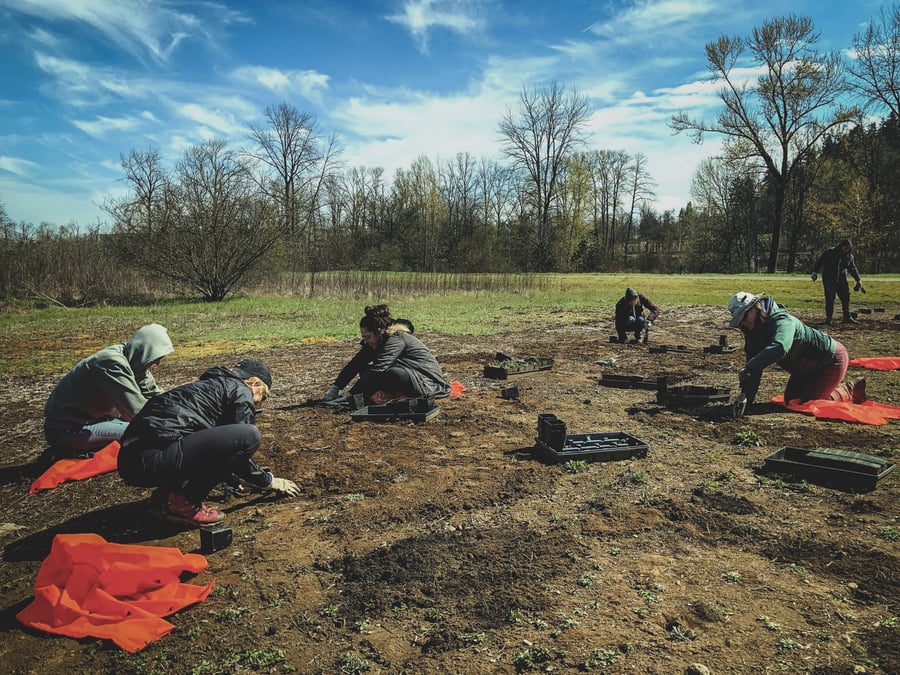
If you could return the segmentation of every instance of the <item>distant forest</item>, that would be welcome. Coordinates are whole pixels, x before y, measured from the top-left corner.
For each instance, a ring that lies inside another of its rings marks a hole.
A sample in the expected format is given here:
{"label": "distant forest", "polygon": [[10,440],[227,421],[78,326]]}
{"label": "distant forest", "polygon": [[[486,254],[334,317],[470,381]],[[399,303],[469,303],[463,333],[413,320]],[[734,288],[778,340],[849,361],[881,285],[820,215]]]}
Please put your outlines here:
{"label": "distant forest", "polygon": [[[670,122],[674,132],[725,136],[724,154],[704,161],[693,177],[690,201],[676,212],[654,210],[654,182],[642,154],[586,147],[582,131],[591,113],[587,97],[557,83],[525,90],[497,125],[503,160],[476,158],[465,152],[440,161],[423,157],[388,177],[381,168],[345,167],[337,138],[320,129],[316,118],[284,103],[267,107],[265,124],[249,130],[245,148],[214,139],[189,148],[174,166],[164,166],[158,150],[130,151],[120,159],[129,195],[105,200],[111,227],[12,223],[0,202],[0,298],[38,298],[67,305],[176,295],[219,300],[240,289],[284,291],[325,271],[407,271],[432,273],[639,272],[682,273],[811,272],[816,256],[845,237],[851,239],[863,274],[900,271],[900,84],[892,78],[900,63],[900,11],[894,6],[854,38],[855,61],[814,50],[817,35],[810,19],[793,15],[769,20],[746,38],[721,38],[706,45],[710,76],[720,87],[721,111],[714,120],[693,120],[679,113]],[[740,57],[757,60],[758,79],[742,82],[731,69]]]}

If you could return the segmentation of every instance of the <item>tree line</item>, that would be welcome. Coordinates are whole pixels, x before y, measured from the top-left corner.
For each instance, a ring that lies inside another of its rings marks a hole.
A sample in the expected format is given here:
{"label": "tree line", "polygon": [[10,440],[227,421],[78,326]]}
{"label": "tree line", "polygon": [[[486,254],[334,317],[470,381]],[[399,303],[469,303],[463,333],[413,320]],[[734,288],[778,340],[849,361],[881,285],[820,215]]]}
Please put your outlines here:
{"label": "tree line", "polygon": [[64,303],[188,294],[219,301],[240,287],[305,287],[315,294],[315,275],[330,270],[363,270],[472,273],[584,272],[629,270],[671,272],[807,271],[820,250],[850,236],[866,272],[897,271],[900,246],[898,164],[900,160],[900,80],[895,79],[900,41],[900,8],[885,9],[853,41],[856,60],[816,49],[819,37],[810,18],[792,15],[770,19],[744,37],[721,36],[705,46],[710,79],[717,84],[721,110],[713,120],[697,120],[681,112],[670,119],[672,131],[690,133],[698,142],[712,133],[725,139],[723,153],[702,163],[693,178],[690,202],[676,212],[654,210],[654,183],[643,154],[587,147],[584,130],[591,114],[588,98],[557,83],[525,89],[497,124],[502,159],[477,158],[464,151],[444,160],[422,157],[388,177],[381,168],[345,167],[337,138],[322,131],[314,117],[285,103],[266,107],[264,123],[250,128],[243,148],[231,147],[221,139],[190,146],[173,166],[165,166],[157,149],[131,150],[120,157],[128,194],[104,201],[112,228],[14,224],[0,207],[0,291],[5,296],[42,297]]}

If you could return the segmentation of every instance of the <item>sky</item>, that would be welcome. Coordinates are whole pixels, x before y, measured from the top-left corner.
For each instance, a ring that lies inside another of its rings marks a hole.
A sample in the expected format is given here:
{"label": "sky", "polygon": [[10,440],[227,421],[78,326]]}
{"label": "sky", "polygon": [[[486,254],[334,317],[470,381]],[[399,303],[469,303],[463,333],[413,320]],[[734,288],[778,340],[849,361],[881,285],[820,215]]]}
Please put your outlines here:
{"label": "sky", "polygon": [[691,178],[702,160],[718,154],[720,140],[713,136],[696,146],[686,134],[674,135],[668,125],[673,114],[684,110],[696,119],[713,120],[721,105],[708,79],[704,45],[722,35],[747,36],[764,21],[790,13],[811,17],[821,36],[818,48],[849,53],[853,37],[888,4],[874,0],[809,1],[733,0],[287,0],[0,0],[0,201],[12,221],[87,226],[110,221],[101,206],[106,198],[127,194],[120,158],[133,150],[155,149],[170,168],[188,147],[217,137],[236,150],[247,146],[249,126],[265,126],[264,109],[284,103],[313,116],[325,136],[336,135],[346,167],[384,168],[387,177],[424,155],[438,164],[466,152],[477,158],[502,160],[499,123],[508,110],[516,111],[521,93],[555,82],[588,97],[592,113],[585,129],[589,149],[621,150],[646,157],[659,211],[681,208],[689,201]]}

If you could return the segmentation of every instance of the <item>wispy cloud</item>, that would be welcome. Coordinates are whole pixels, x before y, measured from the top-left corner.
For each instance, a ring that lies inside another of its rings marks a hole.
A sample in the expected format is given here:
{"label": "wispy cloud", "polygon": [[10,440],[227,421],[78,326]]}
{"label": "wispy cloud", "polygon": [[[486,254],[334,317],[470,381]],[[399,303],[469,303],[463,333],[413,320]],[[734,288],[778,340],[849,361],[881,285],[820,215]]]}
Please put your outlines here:
{"label": "wispy cloud", "polygon": [[401,12],[387,16],[387,20],[402,26],[410,32],[422,52],[427,52],[430,32],[437,29],[444,29],[464,36],[484,30],[486,24],[483,9],[491,3],[485,0],[425,0],[407,0],[403,5]]}
{"label": "wispy cloud", "polygon": [[176,6],[135,0],[3,0],[3,4],[9,9],[44,20],[79,22],[89,26],[103,36],[105,40],[139,59],[148,55],[155,61],[164,63],[185,39],[198,39],[209,44],[213,43],[219,27],[245,20],[242,14],[218,3],[198,3],[194,5],[195,11],[204,11],[204,15],[192,14]]}
{"label": "wispy cloud", "polygon": [[13,174],[20,177],[26,177],[30,175],[31,170],[38,166],[36,163],[25,159],[7,156],[0,156],[0,170]]}
{"label": "wispy cloud", "polygon": [[259,86],[272,91],[282,96],[293,93],[297,93],[306,98],[317,99],[329,86],[329,76],[313,70],[283,70],[275,68],[256,66],[243,66],[232,71],[231,76],[236,82]]}
{"label": "wispy cloud", "polygon": [[138,128],[141,123],[137,118],[129,117],[114,118],[103,116],[99,116],[95,119],[90,121],[86,120],[72,120],[73,125],[94,138],[102,138],[113,132],[119,132],[132,131]]}

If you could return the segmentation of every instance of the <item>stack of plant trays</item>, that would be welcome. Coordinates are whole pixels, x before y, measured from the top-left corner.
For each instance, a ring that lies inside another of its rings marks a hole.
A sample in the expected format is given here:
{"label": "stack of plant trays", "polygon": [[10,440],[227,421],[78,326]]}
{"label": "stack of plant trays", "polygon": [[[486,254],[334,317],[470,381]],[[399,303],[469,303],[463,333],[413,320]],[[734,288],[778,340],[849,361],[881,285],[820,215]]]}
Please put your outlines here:
{"label": "stack of plant trays", "polygon": [[396,421],[425,422],[439,413],[440,408],[436,406],[434,397],[422,397],[413,399],[396,399],[388,402],[383,405],[372,405],[360,407],[349,414],[354,421],[385,422]]}

